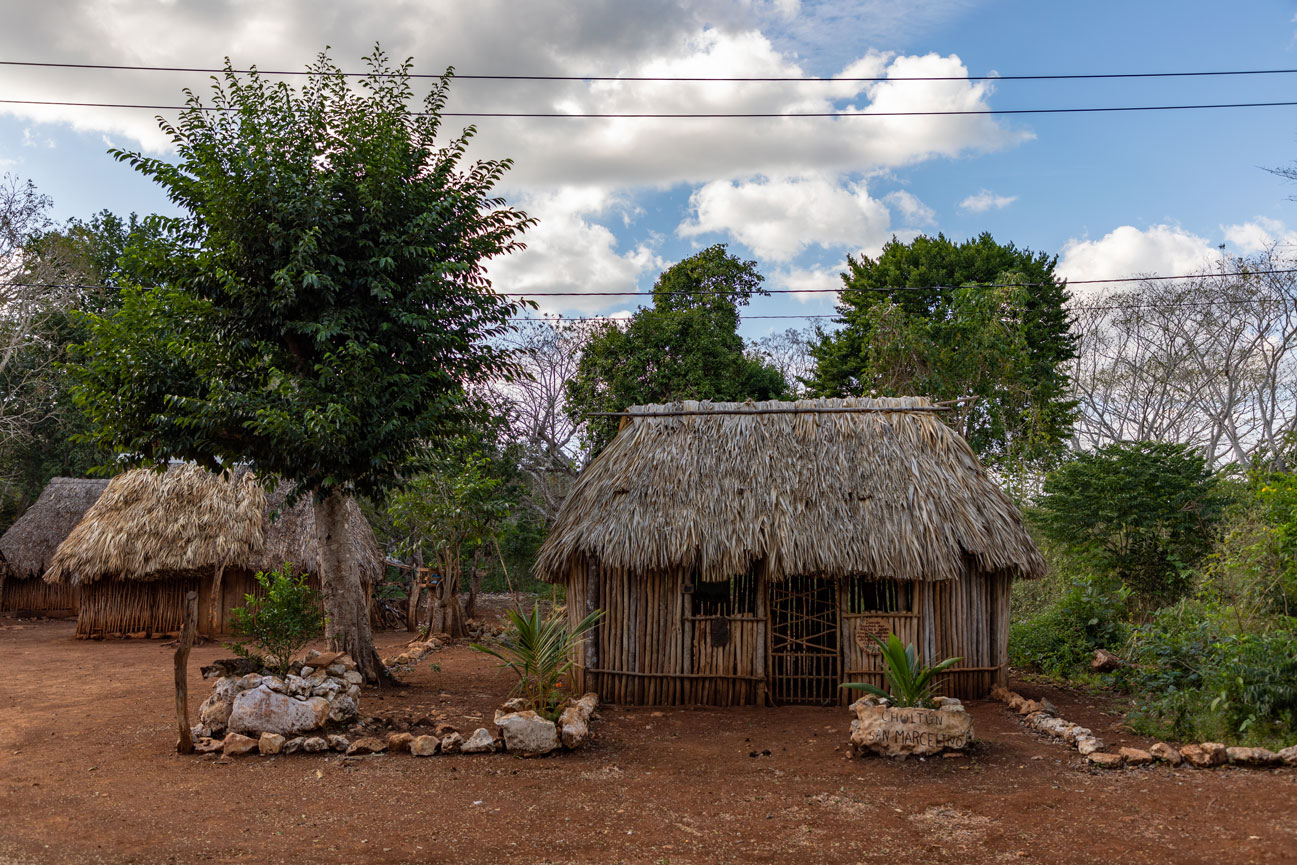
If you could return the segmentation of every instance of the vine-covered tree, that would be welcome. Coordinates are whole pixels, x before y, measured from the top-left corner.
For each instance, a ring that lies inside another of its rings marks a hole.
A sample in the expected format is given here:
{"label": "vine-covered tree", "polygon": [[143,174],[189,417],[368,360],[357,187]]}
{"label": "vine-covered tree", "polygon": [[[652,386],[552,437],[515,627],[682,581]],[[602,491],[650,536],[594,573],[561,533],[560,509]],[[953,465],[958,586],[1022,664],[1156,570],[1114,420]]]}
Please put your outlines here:
{"label": "vine-covered tree", "polygon": [[185,214],[170,221],[166,238],[146,250],[156,283],[124,289],[120,310],[94,318],[79,373],[79,403],[91,415],[94,440],[141,463],[183,457],[216,468],[247,459],[262,475],[290,479],[296,494],[313,496],[329,645],[352,654],[367,682],[386,678],[373,641],[342,509],[354,492],[378,498],[397,485],[408,462],[426,443],[457,433],[464,415],[461,395],[473,383],[509,375],[508,355],[493,347],[517,307],[491,291],[483,261],[515,249],[529,219],[491,194],[509,161],[464,162],[472,127],[440,144],[441,115],[450,87],[449,71],[423,100],[422,110],[411,110],[410,61],[395,66],[376,48],[366,76],[353,83],[327,55],[320,55],[301,89],[227,69],[212,85],[209,102],[190,92],[178,123],[159,122],[177,150],[174,163],[122,150],[113,153],[159,183]]}
{"label": "vine-covered tree", "polygon": [[987,233],[958,244],[944,237],[921,236],[906,244],[892,239],[876,259],[849,257],[838,307],[840,330],[824,333],[811,351],[816,364],[808,385],[812,395],[828,396],[917,394],[941,400],[967,399],[969,407],[951,417],[986,463],[1009,471],[1026,463],[1046,463],[1060,454],[1075,413],[1075,403],[1069,397],[1067,365],[1077,353],[1065,306],[1068,296],[1064,282],[1054,274],[1056,258],[997,242]]}
{"label": "vine-covered tree", "polygon": [[[653,288],[653,306],[636,311],[627,323],[606,323],[595,331],[585,345],[576,374],[566,383],[566,412],[579,423],[590,412],[621,411],[632,405],[691,399],[725,401],[775,399],[785,394],[786,384],[778,369],[746,353],[742,337],[738,335],[739,307],[748,304],[753,294],[761,294],[763,278],[752,261],[743,261],[728,253],[724,244],[711,246],[665,270]],[[591,418],[586,422],[585,444],[593,456],[613,439],[618,426],[616,418]]]}

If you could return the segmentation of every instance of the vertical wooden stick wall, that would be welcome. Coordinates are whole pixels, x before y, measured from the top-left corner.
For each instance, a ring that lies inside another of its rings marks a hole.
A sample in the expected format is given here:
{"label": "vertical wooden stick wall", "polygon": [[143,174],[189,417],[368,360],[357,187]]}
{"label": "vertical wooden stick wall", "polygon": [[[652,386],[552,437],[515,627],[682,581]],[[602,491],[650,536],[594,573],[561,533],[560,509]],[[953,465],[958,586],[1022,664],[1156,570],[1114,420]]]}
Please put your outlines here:
{"label": "vertical wooden stick wall", "polygon": [[[770,609],[765,568],[759,569],[754,612],[722,616],[700,614],[684,585],[695,577],[680,571],[648,575],[628,573],[584,563],[572,569],[568,577],[568,608],[571,625],[596,608],[606,612],[600,625],[574,658],[573,688],[597,691],[607,702],[646,705],[743,705],[767,702],[770,677]],[[970,568],[963,580],[909,585],[911,609],[882,616],[903,640],[917,644],[921,658],[928,663],[957,655],[963,660],[941,678],[945,694],[966,699],[984,696],[1006,674],[1009,579],[1002,575],[976,575]],[[860,619],[879,615],[850,612],[845,591],[839,591],[837,608],[841,679],[883,684],[882,667],[856,645],[855,629]]]}

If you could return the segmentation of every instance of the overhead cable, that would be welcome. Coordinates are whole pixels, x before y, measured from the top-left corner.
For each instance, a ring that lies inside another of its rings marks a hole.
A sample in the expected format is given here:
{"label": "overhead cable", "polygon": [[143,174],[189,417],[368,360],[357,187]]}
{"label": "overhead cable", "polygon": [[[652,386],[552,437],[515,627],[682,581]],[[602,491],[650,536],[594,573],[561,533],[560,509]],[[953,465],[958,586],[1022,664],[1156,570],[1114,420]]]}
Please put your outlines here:
{"label": "overhead cable", "polygon": [[[835,111],[813,112],[656,113],[552,112],[470,111],[443,111],[434,113],[440,117],[514,119],[790,119],[888,117],[977,116],[1042,115],[1146,112],[1283,107],[1297,106],[1297,101],[1275,101],[1131,106],[1103,106],[1056,108],[938,110],[918,111]],[[198,110],[208,112],[238,111],[235,107],[196,105],[183,106],[150,104],[0,99],[0,104],[65,107],[177,111]],[[429,116],[432,112],[409,112],[413,116]]]}
{"label": "overhead cable", "polygon": [[[1009,75],[917,76],[646,76],[600,75],[490,74],[453,73],[455,79],[475,80],[580,82],[585,81],[614,82],[734,82],[836,83],[841,82],[878,83],[893,82],[1084,80],[1187,78],[1287,75],[1297,73],[1297,69],[1281,68],[1277,69],[1208,70],[1153,72],[1033,74]],[[312,70],[223,69],[219,68],[22,61],[0,60],[0,66],[116,71],[134,71],[215,74],[231,73],[276,76],[305,76],[323,74]],[[408,77],[415,79],[433,79],[443,77],[437,73],[409,73]],[[370,77],[373,73],[367,72],[340,72],[345,77]]]}
{"label": "overhead cable", "polygon": [[[910,291],[945,291],[970,286],[984,288],[1041,287],[1059,284],[1064,286],[1094,284],[1144,283],[1142,282],[1295,274],[1297,268],[1282,269],[1249,270],[1202,274],[1158,275],[1098,279],[1060,279],[1058,283],[1032,282],[980,283],[968,283],[964,286],[942,285],[914,286],[886,286],[854,288],[849,291],[891,292]],[[496,292],[497,296],[519,298],[552,297],[651,297],[657,292],[624,291],[602,292],[557,291],[553,292]],[[118,289],[122,286],[99,283],[0,281],[0,286],[16,287]],[[842,288],[814,288],[810,289],[765,289],[755,292],[759,295],[839,293]],[[739,292],[707,289],[659,292],[668,295],[734,296]]]}

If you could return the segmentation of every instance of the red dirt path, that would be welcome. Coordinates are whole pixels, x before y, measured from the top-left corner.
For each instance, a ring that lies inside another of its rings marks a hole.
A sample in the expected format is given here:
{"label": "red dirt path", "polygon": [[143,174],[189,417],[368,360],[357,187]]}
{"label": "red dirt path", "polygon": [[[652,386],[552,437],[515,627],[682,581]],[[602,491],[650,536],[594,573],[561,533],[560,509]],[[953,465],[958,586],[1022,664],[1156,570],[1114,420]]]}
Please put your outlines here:
{"label": "red dirt path", "polygon": [[[344,762],[338,754],[240,758],[230,765],[175,754],[170,648],[149,641],[87,642],[73,640],[74,622],[0,620],[0,865],[55,862],[566,863],[860,862],[1181,863],[1297,862],[1297,771],[1135,769],[1108,773],[1082,767],[1073,752],[1032,735],[996,702],[971,705],[981,749],[971,758],[898,761],[844,759],[849,716],[844,709],[667,709],[603,707],[589,750],[527,761],[504,754],[428,758],[386,755]],[[486,725],[510,682],[488,659],[454,645],[432,656],[407,676],[412,687],[362,697],[363,714],[443,713],[465,733]],[[1020,692],[1054,698],[1067,718],[1091,725],[1107,741],[1146,742],[1105,729],[1118,719],[1084,698],[1025,683]],[[194,710],[207,692],[197,667],[229,652],[210,644],[192,652],[191,702]],[[380,634],[381,646],[404,644],[406,634]]]}

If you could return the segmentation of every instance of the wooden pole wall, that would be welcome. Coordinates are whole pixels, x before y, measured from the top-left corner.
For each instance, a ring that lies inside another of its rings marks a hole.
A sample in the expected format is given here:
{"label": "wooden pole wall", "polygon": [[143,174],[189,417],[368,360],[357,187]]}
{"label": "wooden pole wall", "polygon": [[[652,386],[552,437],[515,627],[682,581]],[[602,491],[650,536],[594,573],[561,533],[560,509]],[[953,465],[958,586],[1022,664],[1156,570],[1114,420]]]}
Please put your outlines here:
{"label": "wooden pole wall", "polygon": [[[684,585],[697,577],[680,571],[651,575],[629,574],[588,563],[569,573],[569,611],[574,621],[595,608],[606,611],[602,623],[575,660],[574,682],[613,703],[653,705],[739,705],[768,702],[772,674],[770,587],[764,566],[754,572],[755,585],[752,611],[729,615],[704,614],[697,604],[697,593],[684,593]],[[916,582],[900,588],[907,609],[884,612],[851,612],[846,589],[834,589],[839,679],[884,684],[880,659],[857,643],[857,629],[864,619],[882,618],[887,629],[916,646],[925,664],[958,655],[962,662],[942,677],[944,693],[966,699],[984,696],[1005,675],[1009,580],[1003,576],[976,574],[970,569],[962,580],[938,583]],[[823,678],[824,662],[812,660],[816,676]]]}

